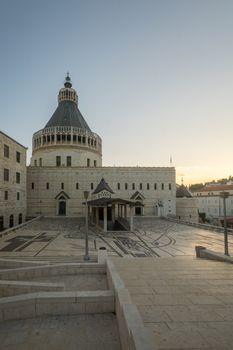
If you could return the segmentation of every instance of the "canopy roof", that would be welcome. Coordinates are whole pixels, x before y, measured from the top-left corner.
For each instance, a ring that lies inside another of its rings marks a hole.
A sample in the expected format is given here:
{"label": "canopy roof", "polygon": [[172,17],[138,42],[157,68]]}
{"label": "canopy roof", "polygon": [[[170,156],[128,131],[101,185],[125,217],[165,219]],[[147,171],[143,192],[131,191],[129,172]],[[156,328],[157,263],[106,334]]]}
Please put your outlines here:
{"label": "canopy roof", "polygon": [[[127,204],[131,206],[135,206],[135,202],[119,198],[100,198],[98,199],[87,201],[88,206],[99,207],[103,207],[110,206],[113,204],[118,204],[127,205]],[[82,203],[85,204],[86,204],[86,202]]]}

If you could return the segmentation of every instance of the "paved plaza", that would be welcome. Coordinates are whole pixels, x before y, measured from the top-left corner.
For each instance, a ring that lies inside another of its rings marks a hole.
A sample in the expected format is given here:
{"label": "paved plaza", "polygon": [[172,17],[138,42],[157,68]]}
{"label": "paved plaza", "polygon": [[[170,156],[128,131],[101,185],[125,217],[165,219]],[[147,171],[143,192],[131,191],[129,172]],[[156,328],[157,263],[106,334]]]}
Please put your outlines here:
{"label": "paved plaza", "polygon": [[[152,332],[155,350],[220,350],[233,349],[233,270],[231,264],[195,258],[195,245],[201,245],[217,252],[223,252],[223,234],[159,219],[145,218],[135,220],[135,232],[111,232],[103,233],[90,226],[89,231],[89,247],[92,261],[96,261],[99,247],[105,246],[131,296],[132,301],[136,304],[145,326]],[[33,319],[0,322],[0,348],[4,350],[55,349],[107,349],[121,349],[115,313],[103,314],[41,317]],[[43,218],[35,221],[4,237],[0,242],[0,258],[9,258],[35,261],[62,262],[83,261],[85,242],[85,221],[78,219]],[[107,276],[98,274],[92,275],[54,275],[30,278],[30,282],[64,283],[65,291],[108,290]],[[233,238],[229,235],[229,252],[233,252]]]}
{"label": "paved plaza", "polygon": [[153,331],[155,350],[218,350],[233,349],[233,269],[231,264],[187,257],[176,257],[175,259],[165,258],[160,259],[152,258],[119,259],[113,258],[114,263],[130,294],[133,301],[137,306],[146,327]]}
{"label": "paved plaza", "polygon": [[[163,220],[150,218],[135,219],[135,229],[133,233],[123,232],[109,232],[105,233],[98,231],[92,226],[89,229],[89,246],[91,258],[95,260],[99,246],[106,246],[109,256],[128,257],[165,257],[188,256],[194,256],[195,252],[195,245],[202,245],[212,250],[219,252],[223,252],[223,233],[214,232]],[[33,222],[0,240],[0,257],[34,258],[35,259],[67,261],[82,260],[84,252],[85,242],[85,228],[84,221],[79,219],[53,218],[44,218]],[[233,237],[229,236],[229,252],[233,251]]]}

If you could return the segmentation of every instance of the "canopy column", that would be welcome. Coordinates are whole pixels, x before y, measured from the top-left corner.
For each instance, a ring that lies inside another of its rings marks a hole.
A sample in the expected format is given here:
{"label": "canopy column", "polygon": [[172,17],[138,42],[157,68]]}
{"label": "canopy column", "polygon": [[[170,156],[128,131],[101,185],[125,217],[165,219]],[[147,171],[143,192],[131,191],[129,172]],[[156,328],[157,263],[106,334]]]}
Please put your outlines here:
{"label": "canopy column", "polygon": [[107,232],[107,207],[104,207],[104,232]]}

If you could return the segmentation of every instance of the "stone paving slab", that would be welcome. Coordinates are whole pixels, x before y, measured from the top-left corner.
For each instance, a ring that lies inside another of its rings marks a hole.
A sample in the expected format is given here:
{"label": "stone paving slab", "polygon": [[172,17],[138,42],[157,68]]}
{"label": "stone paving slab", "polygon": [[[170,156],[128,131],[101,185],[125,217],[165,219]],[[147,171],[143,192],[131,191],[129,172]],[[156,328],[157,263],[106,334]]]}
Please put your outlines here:
{"label": "stone paving slab", "polygon": [[121,349],[118,331],[115,316],[112,314],[97,314],[95,315],[61,316],[32,319],[17,321],[10,321],[0,324],[0,346],[1,350],[43,350],[47,349],[52,350],[91,350],[95,349],[108,350],[119,350]]}
{"label": "stone paving slab", "polygon": [[174,258],[144,258],[126,259],[112,258],[116,268],[128,289],[133,301],[137,306],[145,325],[154,333],[155,350],[216,350],[233,349],[233,291],[231,283],[233,279],[233,266],[226,263],[197,259],[193,257],[178,257]]}

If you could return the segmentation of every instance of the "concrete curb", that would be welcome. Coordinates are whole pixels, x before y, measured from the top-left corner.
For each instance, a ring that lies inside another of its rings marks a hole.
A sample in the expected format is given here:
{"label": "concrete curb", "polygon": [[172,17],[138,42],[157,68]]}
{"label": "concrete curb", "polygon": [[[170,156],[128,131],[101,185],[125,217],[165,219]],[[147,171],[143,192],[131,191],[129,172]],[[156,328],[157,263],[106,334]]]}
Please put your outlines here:
{"label": "concrete curb", "polygon": [[13,296],[21,294],[31,293],[45,291],[64,291],[65,287],[66,286],[62,283],[50,283],[46,282],[46,283],[39,282],[17,281],[1,280],[0,283],[0,297],[4,297]]}
{"label": "concrete curb", "polygon": [[24,267],[19,268],[11,269],[0,270],[0,279],[11,280],[19,280],[32,278],[37,277],[52,276],[57,275],[88,274],[105,274],[106,270],[105,265],[100,264],[96,263],[68,263],[64,264],[58,264],[38,266]]}
{"label": "concrete curb", "polygon": [[32,261],[28,260],[28,261],[16,259],[0,258],[0,269],[3,268],[13,268],[24,267],[37,266],[48,265],[51,264],[47,261]]}

